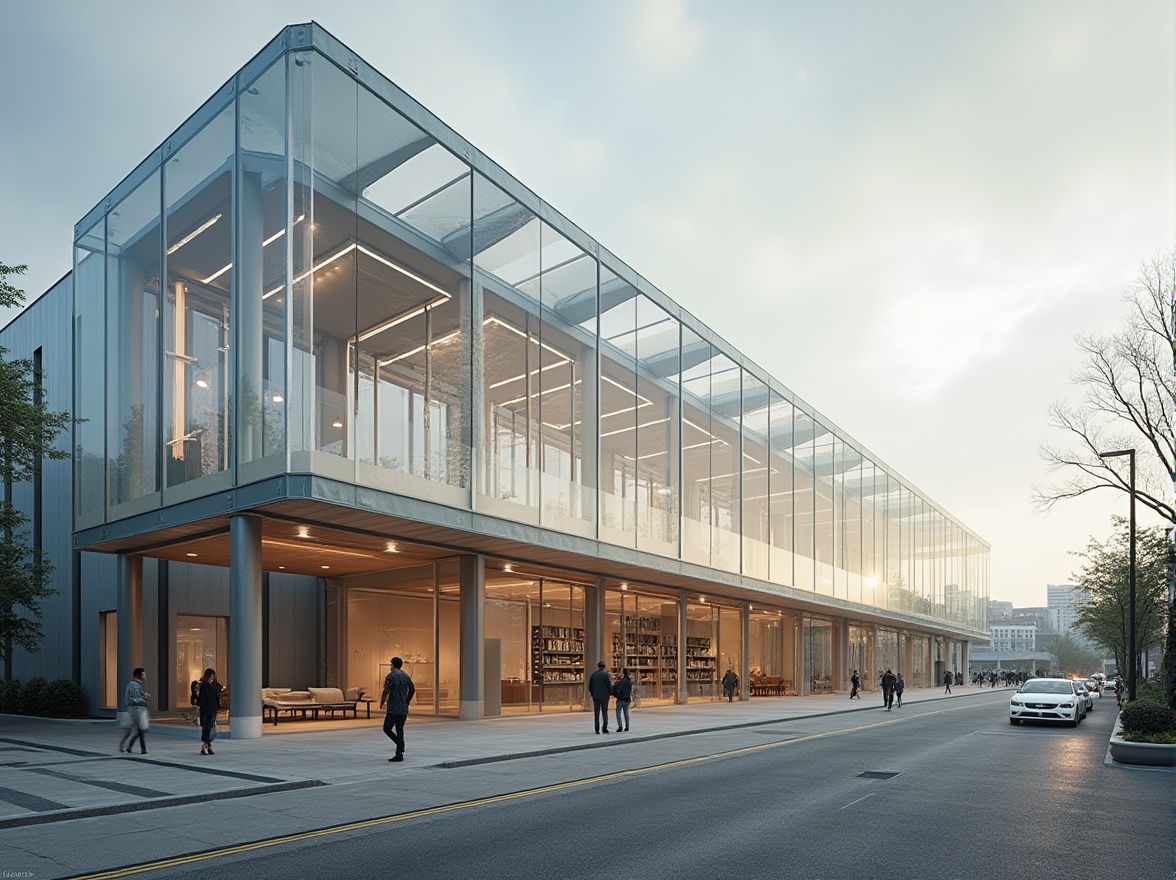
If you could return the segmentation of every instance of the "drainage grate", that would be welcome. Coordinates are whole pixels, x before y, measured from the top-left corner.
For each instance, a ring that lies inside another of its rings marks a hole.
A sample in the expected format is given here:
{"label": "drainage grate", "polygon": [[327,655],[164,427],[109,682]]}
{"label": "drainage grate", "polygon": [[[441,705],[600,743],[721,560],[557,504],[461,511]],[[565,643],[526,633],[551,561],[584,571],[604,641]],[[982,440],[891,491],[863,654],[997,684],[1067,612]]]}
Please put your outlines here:
{"label": "drainage grate", "polygon": [[894,778],[902,774],[898,772],[871,771],[866,771],[858,774],[858,778],[878,779],[887,780]]}

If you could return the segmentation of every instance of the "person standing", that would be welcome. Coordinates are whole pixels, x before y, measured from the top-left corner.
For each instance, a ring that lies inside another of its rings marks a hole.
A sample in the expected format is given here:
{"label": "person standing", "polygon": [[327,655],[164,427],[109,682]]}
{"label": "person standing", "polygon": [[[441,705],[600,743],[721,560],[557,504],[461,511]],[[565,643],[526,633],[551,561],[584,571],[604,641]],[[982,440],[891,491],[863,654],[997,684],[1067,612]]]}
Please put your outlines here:
{"label": "person standing", "polygon": [[216,671],[212,668],[206,668],[197,688],[196,703],[198,710],[202,744],[201,755],[210,755],[214,754],[212,743],[217,734],[216,724],[217,714],[220,708],[220,699],[223,686],[217,679]]}
{"label": "person standing", "polygon": [[596,733],[608,733],[608,704],[611,691],[611,679],[605,667],[605,663],[602,659],[597,665],[597,670],[589,677],[588,690],[593,700],[594,710],[594,724]]}
{"label": "person standing", "polygon": [[393,668],[385,678],[380,701],[380,709],[386,708],[386,715],[382,730],[395,745],[396,750],[389,762],[403,762],[405,749],[404,727],[409,711],[409,705],[415,693],[415,686],[410,676],[402,670],[403,663],[402,658],[395,656],[389,659]]}
{"label": "person standing", "polygon": [[951,694],[951,689],[953,677],[952,673],[950,671],[946,671],[943,678],[943,682],[945,686],[945,694]]}
{"label": "person standing", "polygon": [[905,686],[905,681],[901,672],[897,673],[894,689],[894,692],[897,703],[897,707],[901,709],[902,703],[902,696]]}
{"label": "person standing", "polygon": [[124,701],[127,711],[128,725],[120,740],[119,751],[130,753],[137,738],[140,745],[140,754],[146,754],[145,733],[149,726],[148,699],[150,694],[144,691],[145,671],[141,666],[133,669],[133,676],[125,688]]}
{"label": "person standing", "polygon": [[726,672],[721,682],[723,687],[724,693],[730,703],[736,690],[737,690],[739,683],[738,677],[733,668],[729,668]]}
{"label": "person standing", "polygon": [[892,711],[892,706],[894,693],[894,689],[897,679],[893,672],[888,667],[881,677],[880,683],[882,689],[885,707],[886,711]]}
{"label": "person standing", "polygon": [[850,700],[856,697],[859,699],[861,698],[859,693],[861,682],[858,671],[854,669],[850,679],[851,683],[851,689]]}
{"label": "person standing", "polygon": [[[612,695],[616,700],[615,711],[617,732],[628,732],[630,721],[630,709],[632,694],[632,682],[628,668],[623,668],[621,677],[612,685]],[[624,717],[624,723],[622,727],[622,712]]]}

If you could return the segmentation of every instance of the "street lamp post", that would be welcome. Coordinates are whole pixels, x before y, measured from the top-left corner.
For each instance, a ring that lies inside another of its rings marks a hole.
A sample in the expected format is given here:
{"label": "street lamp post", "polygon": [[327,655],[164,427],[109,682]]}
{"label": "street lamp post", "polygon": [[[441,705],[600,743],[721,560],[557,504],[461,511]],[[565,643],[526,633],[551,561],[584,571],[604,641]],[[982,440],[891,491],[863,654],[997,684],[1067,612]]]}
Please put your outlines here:
{"label": "street lamp post", "polygon": [[1101,459],[1115,457],[1127,456],[1129,461],[1129,492],[1130,496],[1129,531],[1129,627],[1128,656],[1129,660],[1127,684],[1128,688],[1128,701],[1134,701],[1136,697],[1136,667],[1137,663],[1136,648],[1136,568],[1135,487],[1135,449],[1098,453]]}

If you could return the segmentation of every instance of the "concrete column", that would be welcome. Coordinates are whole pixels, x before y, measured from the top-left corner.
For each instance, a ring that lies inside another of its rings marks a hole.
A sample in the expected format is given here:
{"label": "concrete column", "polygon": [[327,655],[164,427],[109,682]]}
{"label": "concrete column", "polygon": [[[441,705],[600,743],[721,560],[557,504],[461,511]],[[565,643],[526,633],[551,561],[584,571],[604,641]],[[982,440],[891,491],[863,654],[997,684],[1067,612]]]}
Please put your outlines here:
{"label": "concrete column", "polygon": [[838,690],[848,690],[850,672],[848,659],[850,651],[849,640],[849,621],[840,619],[837,623],[839,637],[836,642],[834,662],[834,677]]}
{"label": "concrete column", "polygon": [[678,647],[677,662],[677,677],[678,689],[677,700],[680,705],[688,702],[689,690],[686,673],[686,642],[688,629],[687,602],[687,592],[683,589],[679,594],[679,608],[677,634]]}
{"label": "concrete column", "polygon": [[750,603],[744,602],[741,608],[741,677],[740,698],[742,702],[750,699]]}
{"label": "concrete column", "polygon": [[241,514],[232,516],[230,522],[230,598],[229,647],[230,653],[229,688],[231,719],[231,737],[235,739],[253,739],[262,736],[262,708],[261,704],[262,670],[262,622],[261,517]]}
{"label": "concrete column", "polygon": [[[128,716],[124,701],[126,684],[131,680],[134,668],[144,665],[143,642],[143,616],[142,557],[120,553],[117,560],[117,639],[118,717],[120,724],[125,723]],[[152,693],[156,690],[151,683],[156,677],[166,674],[164,670],[149,670],[147,692]]]}
{"label": "concrete column", "polygon": [[459,559],[459,635],[460,697],[459,716],[461,720],[480,720],[484,713],[483,679],[484,675],[485,595],[485,558],[481,555],[467,555]]}
{"label": "concrete column", "polygon": [[596,664],[603,658],[608,665],[608,653],[604,644],[605,624],[605,581],[600,577],[596,585],[584,587],[585,605],[584,611],[585,633],[584,643],[585,657],[585,680],[582,696],[584,709],[592,710],[592,701],[588,691],[587,679],[597,668]]}

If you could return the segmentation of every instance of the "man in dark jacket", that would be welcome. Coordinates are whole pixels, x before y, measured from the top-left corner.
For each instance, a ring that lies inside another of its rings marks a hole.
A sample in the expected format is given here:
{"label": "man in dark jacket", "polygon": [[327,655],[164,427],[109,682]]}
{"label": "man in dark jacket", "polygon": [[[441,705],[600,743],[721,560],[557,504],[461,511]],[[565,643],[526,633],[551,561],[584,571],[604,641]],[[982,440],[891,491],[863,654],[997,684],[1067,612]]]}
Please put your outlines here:
{"label": "man in dark jacket", "polygon": [[402,670],[403,660],[399,657],[392,657],[390,661],[393,668],[385,679],[380,701],[380,708],[386,708],[386,716],[382,730],[394,743],[396,747],[395,755],[388,761],[399,762],[404,760],[403,756],[405,749],[404,726],[409,710],[409,704],[415,693],[415,687],[409,675]]}
{"label": "man in dark jacket", "polygon": [[891,711],[892,707],[895,687],[897,679],[893,672],[888,667],[881,677],[880,682],[883,694],[886,711]]}
{"label": "man in dark jacket", "polygon": [[[632,681],[628,668],[622,668],[622,677],[617,680],[613,686],[612,693],[616,700],[615,710],[617,732],[629,731],[630,709],[632,693]],[[622,724],[622,713],[623,715],[623,727]]]}
{"label": "man in dark jacket", "polygon": [[600,733],[603,726],[603,733],[608,733],[608,704],[611,691],[611,679],[605,667],[605,662],[600,660],[596,671],[589,677],[588,689],[594,703],[594,722],[596,733]]}

